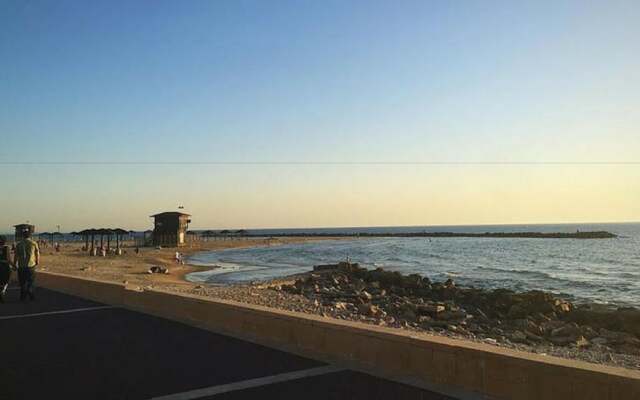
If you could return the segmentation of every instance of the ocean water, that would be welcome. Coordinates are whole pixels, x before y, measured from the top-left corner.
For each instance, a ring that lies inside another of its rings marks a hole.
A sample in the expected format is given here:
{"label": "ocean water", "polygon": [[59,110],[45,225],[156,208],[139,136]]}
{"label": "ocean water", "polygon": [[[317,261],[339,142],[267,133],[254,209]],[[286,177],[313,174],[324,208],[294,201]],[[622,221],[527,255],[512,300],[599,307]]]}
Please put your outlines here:
{"label": "ocean water", "polygon": [[[505,226],[354,228],[322,230],[295,230],[295,232],[406,232],[413,231],[496,232],[517,231],[562,232],[605,230],[620,235],[614,239],[583,240],[573,239],[476,238],[373,238],[319,241],[310,243],[205,252],[194,255],[190,260],[193,264],[222,267],[213,270],[189,274],[187,278],[192,281],[219,284],[226,284],[269,279],[312,270],[313,265],[328,263],[349,259],[369,268],[382,267],[387,270],[421,274],[439,282],[451,278],[460,285],[488,288],[507,288],[518,290],[540,289],[550,291],[578,302],[592,302],[640,306],[640,223],[619,224],[511,225]],[[288,233],[281,230],[251,231],[251,233]]]}

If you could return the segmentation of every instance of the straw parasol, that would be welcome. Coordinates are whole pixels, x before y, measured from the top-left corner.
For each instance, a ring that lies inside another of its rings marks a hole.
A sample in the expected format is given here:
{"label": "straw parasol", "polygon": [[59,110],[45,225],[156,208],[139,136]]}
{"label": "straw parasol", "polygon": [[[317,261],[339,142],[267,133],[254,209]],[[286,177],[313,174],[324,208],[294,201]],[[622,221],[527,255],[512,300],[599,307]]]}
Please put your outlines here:
{"label": "straw parasol", "polygon": [[91,248],[93,248],[94,241],[93,238],[95,234],[95,229],[85,229],[79,232],[78,231],[78,235],[83,236],[85,240],[85,249],[89,251],[89,238],[91,235],[92,240],[91,241]]}
{"label": "straw parasol", "polygon": [[112,233],[115,234],[116,238],[116,243],[117,241],[116,248],[119,249],[120,247],[120,242],[121,236],[126,235],[128,235],[128,231],[125,230],[120,228],[116,228],[112,230]]}

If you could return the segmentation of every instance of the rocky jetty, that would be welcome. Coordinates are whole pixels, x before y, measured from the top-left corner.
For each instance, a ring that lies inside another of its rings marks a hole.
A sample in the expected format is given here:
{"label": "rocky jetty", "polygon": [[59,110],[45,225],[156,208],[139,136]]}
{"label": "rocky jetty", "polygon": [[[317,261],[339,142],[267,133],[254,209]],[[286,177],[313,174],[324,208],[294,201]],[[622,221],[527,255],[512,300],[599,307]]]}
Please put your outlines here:
{"label": "rocky jetty", "polygon": [[335,265],[316,266],[313,272],[296,280],[290,284],[278,285],[276,290],[305,297],[326,315],[343,319],[357,320],[385,326],[400,327],[451,334],[494,344],[520,344],[539,347],[565,347],[575,349],[591,349],[601,353],[617,353],[640,356],[640,311],[632,308],[614,310],[608,309],[597,310],[587,306],[579,306],[546,292],[532,291],[519,293],[505,289],[490,290],[456,286],[455,281],[435,282],[416,274],[406,275],[381,269],[369,270],[353,263],[343,262]]}
{"label": "rocky jetty", "polygon": [[[363,232],[341,233],[294,233],[270,234],[271,237],[375,237],[405,237],[444,238],[457,238],[461,237],[484,238],[526,238],[549,239],[610,239],[618,237],[617,235],[606,231],[577,231],[575,232],[490,232],[476,233],[454,232],[391,232],[387,233]],[[262,237],[264,235],[257,235],[247,234],[246,236]]]}

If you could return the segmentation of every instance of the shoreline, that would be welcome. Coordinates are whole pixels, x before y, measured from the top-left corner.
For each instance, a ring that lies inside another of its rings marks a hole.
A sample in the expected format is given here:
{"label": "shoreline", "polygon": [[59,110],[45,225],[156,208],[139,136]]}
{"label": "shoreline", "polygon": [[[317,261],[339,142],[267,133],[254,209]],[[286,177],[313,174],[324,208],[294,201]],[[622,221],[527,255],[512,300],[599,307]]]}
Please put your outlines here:
{"label": "shoreline", "polygon": [[[455,297],[448,299],[440,296],[446,282],[429,282],[430,287],[438,290],[421,293],[400,286],[400,292],[394,292],[391,286],[358,288],[365,292],[364,298],[371,307],[361,307],[361,296],[350,287],[344,287],[344,275],[352,279],[347,272],[334,269],[307,272],[261,282],[230,284],[211,284],[186,281],[187,273],[211,270],[212,266],[180,265],[171,262],[177,250],[187,258],[199,252],[251,247],[272,246],[321,240],[348,239],[343,237],[313,238],[292,237],[269,240],[254,239],[219,240],[197,243],[190,247],[169,249],[141,248],[140,254],[136,254],[128,247],[124,256],[91,257],[68,243],[59,254],[48,248],[42,249],[43,270],[66,274],[100,279],[144,288],[158,288],[175,292],[236,301],[280,309],[407,330],[417,334],[445,336],[487,343],[501,347],[513,348],[539,354],[545,354],[640,370],[640,310],[628,308],[619,313],[610,306],[597,306],[590,310],[581,305],[560,306],[574,310],[574,321],[550,316],[553,323],[544,329],[546,319],[534,318],[526,312],[514,321],[506,316],[487,315],[490,320],[479,323],[487,332],[474,332],[472,328],[478,314],[476,310],[467,310],[472,303],[465,303]],[[633,337],[604,327],[611,316],[632,317],[639,330]],[[474,290],[482,296],[493,291],[458,287],[451,281],[455,289],[450,293],[466,296],[467,291]],[[146,272],[151,265],[163,265],[169,268],[169,274],[150,274]],[[550,336],[552,329],[562,328],[576,337],[555,336],[553,344]],[[543,301],[539,304],[560,300],[560,305],[569,303],[546,292],[541,292]],[[422,315],[420,300],[439,312]],[[414,275],[406,275],[383,271],[394,279],[416,279]],[[411,308],[416,307],[414,320],[411,313],[398,314],[398,305]],[[582,325],[591,328],[590,324],[596,328],[582,330]],[[368,270],[367,274],[381,272],[376,270]],[[305,284],[310,279],[314,281],[312,286]],[[512,296],[520,296],[524,294],[513,292]],[[385,302],[387,298],[394,299],[392,303]],[[443,314],[454,319],[442,319]],[[566,323],[560,327],[558,320]]]}
{"label": "shoreline", "polygon": [[[198,285],[205,285],[223,287],[251,286],[256,287],[277,285],[285,282],[290,282],[295,279],[309,277],[314,271],[301,272],[272,278],[264,280],[245,281],[233,282],[221,282],[191,281],[186,279],[186,275],[196,272],[203,272],[203,273],[224,267],[219,265],[207,266],[197,265],[186,262],[185,266],[195,268],[192,271],[184,272],[182,279],[183,282]],[[627,303],[604,303],[584,298],[580,298],[564,293],[559,293],[548,290],[538,290],[537,291],[542,291],[563,300],[570,302],[576,306],[593,308],[601,312],[614,311],[620,308],[636,308],[640,309],[639,305]],[[480,290],[494,290],[498,288],[480,288]],[[472,286],[461,285],[462,288],[477,288]],[[227,273],[238,273],[242,271],[230,271]],[[455,280],[455,275],[450,278]],[[309,268],[315,267],[310,264]],[[508,291],[513,289],[504,289]],[[531,290],[536,291],[536,289]]]}
{"label": "shoreline", "polygon": [[[125,282],[139,285],[160,284],[197,285],[197,283],[188,281],[185,276],[192,272],[203,272],[216,268],[212,266],[204,266],[188,263],[189,258],[195,254],[202,252],[244,248],[280,246],[281,245],[329,240],[347,240],[347,238],[328,237],[324,238],[241,238],[223,239],[195,242],[180,248],[167,248],[139,247],[139,254],[135,254],[133,245],[123,245],[123,255],[117,256],[110,254],[105,257],[91,257],[85,252],[81,251],[82,243],[62,243],[61,252],[57,253],[52,246],[41,247],[42,265],[41,269],[45,270],[73,275],[93,277],[116,282]],[[170,269],[168,274],[150,274],[146,271],[152,266],[161,266]],[[174,259],[176,252],[182,253],[184,264],[177,264]]]}

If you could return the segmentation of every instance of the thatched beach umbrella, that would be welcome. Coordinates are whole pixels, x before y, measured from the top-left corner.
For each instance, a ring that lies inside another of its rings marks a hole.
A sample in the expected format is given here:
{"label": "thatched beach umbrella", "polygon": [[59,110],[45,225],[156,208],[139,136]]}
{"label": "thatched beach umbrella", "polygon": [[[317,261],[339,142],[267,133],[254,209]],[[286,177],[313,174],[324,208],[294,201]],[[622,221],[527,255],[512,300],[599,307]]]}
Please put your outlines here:
{"label": "thatched beach umbrella", "polygon": [[100,228],[96,230],[96,234],[99,235],[100,235],[100,247],[103,248],[104,246],[104,237],[107,236],[107,240],[109,240],[110,239],[111,231],[110,229],[104,228]]}
{"label": "thatched beach umbrella", "polygon": [[114,233],[112,229],[108,228],[106,229],[105,230],[105,234],[107,238],[107,248],[105,249],[109,250],[110,248],[110,241],[113,234]]}
{"label": "thatched beach umbrella", "polygon": [[[85,246],[86,250],[91,250],[91,252],[94,248],[95,240],[95,235],[97,234],[97,230],[93,228],[89,228],[81,231],[80,234],[84,236],[85,240]],[[89,248],[89,238],[91,238],[91,245]]]}
{"label": "thatched beach umbrella", "polygon": [[[77,233],[84,238],[85,244],[85,249],[88,250],[89,250],[89,238],[92,234],[93,235],[94,230],[92,229],[85,229]],[[93,246],[93,239],[92,241],[92,248]]]}
{"label": "thatched beach umbrella", "polygon": [[[200,231],[199,235],[201,238],[205,238],[208,241],[209,238],[213,236],[214,236],[214,232],[210,230],[206,230],[201,232]],[[187,234],[189,234],[189,232],[192,232],[197,235],[198,234],[192,231],[188,231]]]}
{"label": "thatched beach umbrella", "polygon": [[38,234],[38,236],[40,239],[41,240],[45,240],[49,242],[53,242],[53,233],[51,232],[42,232]]}
{"label": "thatched beach umbrella", "polygon": [[138,232],[134,230],[129,230],[128,233],[129,239],[133,239],[135,245],[138,246],[137,234]]}
{"label": "thatched beach umbrella", "polygon": [[90,229],[91,239],[91,250],[93,251],[95,246],[96,238],[99,232],[98,229],[94,228],[92,228]]}
{"label": "thatched beach umbrella", "polygon": [[127,233],[129,232],[125,230],[120,228],[117,228],[112,230],[116,237],[116,243],[117,241],[116,249],[120,249],[120,242],[121,236],[129,234]]}

